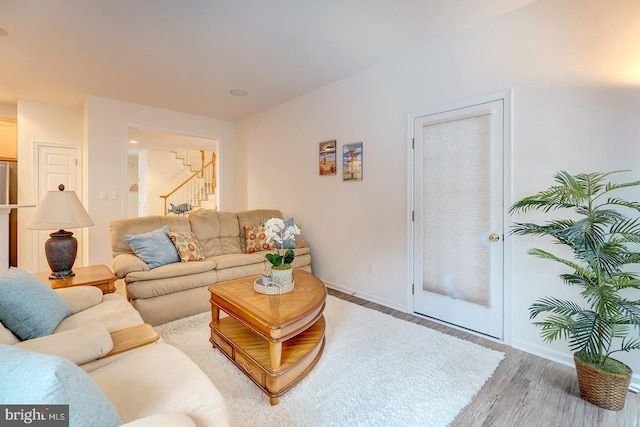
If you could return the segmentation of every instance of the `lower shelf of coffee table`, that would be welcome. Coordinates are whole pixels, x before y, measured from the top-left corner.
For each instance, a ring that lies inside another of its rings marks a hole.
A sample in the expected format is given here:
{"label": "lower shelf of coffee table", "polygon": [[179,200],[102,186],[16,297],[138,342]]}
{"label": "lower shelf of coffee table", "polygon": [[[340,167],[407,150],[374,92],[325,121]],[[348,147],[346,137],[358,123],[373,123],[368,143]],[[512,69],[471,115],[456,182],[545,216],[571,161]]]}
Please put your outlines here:
{"label": "lower shelf of coffee table", "polygon": [[210,341],[214,347],[218,349],[261,389],[277,403],[277,397],[289,390],[307,375],[315,365],[320,357],[324,348],[325,321],[323,315],[308,329],[294,337],[282,343],[281,367],[276,370],[271,369],[270,360],[269,343],[264,339],[233,318],[229,317],[222,318],[218,324],[211,323],[211,336]]}

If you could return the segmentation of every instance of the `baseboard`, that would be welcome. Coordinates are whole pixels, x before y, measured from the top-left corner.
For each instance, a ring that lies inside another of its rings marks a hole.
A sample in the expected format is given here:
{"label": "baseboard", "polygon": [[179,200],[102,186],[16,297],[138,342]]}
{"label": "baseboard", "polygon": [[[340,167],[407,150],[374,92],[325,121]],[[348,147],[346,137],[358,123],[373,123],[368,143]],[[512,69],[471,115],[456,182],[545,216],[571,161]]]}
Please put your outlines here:
{"label": "baseboard", "polygon": [[327,281],[321,278],[319,279],[329,288],[354,296],[394,309],[402,312],[407,314],[407,307],[399,305],[391,301],[379,298],[373,295],[366,293],[361,292],[354,289],[343,286],[333,282]]}
{"label": "baseboard", "polygon": [[[572,356],[563,352],[549,349],[545,347],[536,345],[516,339],[512,339],[512,347],[543,358],[571,367],[575,367],[574,361]],[[640,393],[640,374],[635,372],[632,376],[629,390],[637,394]]]}

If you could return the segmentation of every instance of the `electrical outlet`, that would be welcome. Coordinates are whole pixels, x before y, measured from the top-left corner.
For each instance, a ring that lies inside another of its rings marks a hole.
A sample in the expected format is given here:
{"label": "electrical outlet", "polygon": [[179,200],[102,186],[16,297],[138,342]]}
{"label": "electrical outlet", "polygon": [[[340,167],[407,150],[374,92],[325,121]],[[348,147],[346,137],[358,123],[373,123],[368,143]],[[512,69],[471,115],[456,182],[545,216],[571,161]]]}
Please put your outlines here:
{"label": "electrical outlet", "polygon": [[374,267],[373,263],[369,262],[367,264],[367,270],[369,274],[374,274]]}

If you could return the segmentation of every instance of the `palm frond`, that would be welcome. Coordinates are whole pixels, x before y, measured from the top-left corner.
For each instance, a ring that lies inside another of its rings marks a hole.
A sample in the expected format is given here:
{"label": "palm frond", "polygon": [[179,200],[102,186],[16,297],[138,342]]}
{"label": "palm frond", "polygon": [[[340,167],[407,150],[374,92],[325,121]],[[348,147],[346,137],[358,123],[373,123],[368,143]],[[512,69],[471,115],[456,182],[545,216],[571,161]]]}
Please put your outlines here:
{"label": "palm frond", "polygon": [[620,349],[614,350],[609,352],[608,355],[618,352],[628,352],[634,350],[640,350],[640,339],[637,338],[626,340],[624,338],[621,344]]}
{"label": "palm frond", "polygon": [[572,326],[573,322],[571,318],[567,316],[562,316],[552,315],[543,321],[539,322],[533,322],[533,324],[541,329],[541,336],[545,342],[551,342],[560,339],[568,340],[572,332]]}
{"label": "palm frond", "polygon": [[572,316],[582,311],[581,307],[572,301],[563,300],[553,297],[545,297],[538,300],[529,307],[530,319],[532,319],[544,312],[548,312],[564,316]]}
{"label": "palm frond", "polygon": [[[617,198],[609,198],[605,204],[607,205],[611,205],[625,207],[630,209],[635,210],[640,212],[640,202],[627,201],[623,199]],[[616,188],[612,188],[612,190],[618,188],[628,187],[640,185],[640,181],[635,182],[617,186]]]}

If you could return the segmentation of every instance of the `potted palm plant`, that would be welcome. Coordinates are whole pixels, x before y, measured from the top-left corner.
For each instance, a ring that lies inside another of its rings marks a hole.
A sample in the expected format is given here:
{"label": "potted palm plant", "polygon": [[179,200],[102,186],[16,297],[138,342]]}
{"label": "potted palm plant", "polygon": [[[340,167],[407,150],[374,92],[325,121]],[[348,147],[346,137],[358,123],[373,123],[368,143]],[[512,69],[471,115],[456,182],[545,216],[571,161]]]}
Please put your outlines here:
{"label": "potted palm plant", "polygon": [[510,234],[550,237],[554,243],[567,247],[572,253],[572,258],[566,258],[541,249],[529,249],[528,254],[562,264],[571,271],[560,275],[564,284],[579,288],[583,304],[551,296],[538,299],[529,308],[530,320],[545,315],[543,319],[534,323],[541,331],[542,338],[547,342],[565,338],[574,355],[581,397],[598,406],[612,410],[622,410],[632,374],[630,367],[610,357],[614,353],[640,349],[640,294],[636,291],[640,289],[639,275],[630,269],[631,265],[640,263],[640,219],[636,216],[640,211],[640,203],[626,200],[611,194],[623,189],[640,185],[640,181],[621,183],[610,183],[610,175],[625,171],[573,175],[561,170],[554,177],[556,184],[547,189],[518,201],[508,210],[511,214],[530,211],[572,211],[564,218],[552,219],[542,224],[515,223]]}

